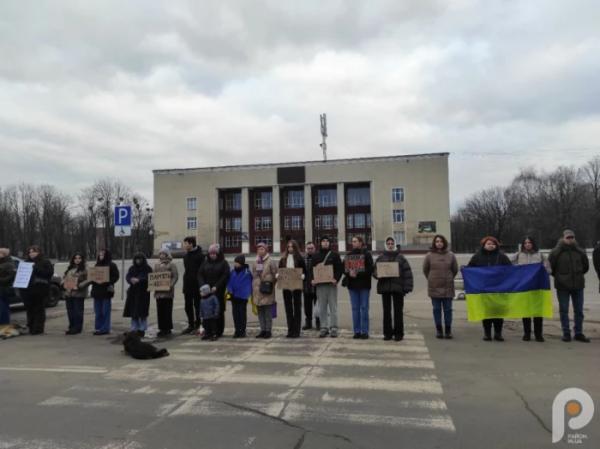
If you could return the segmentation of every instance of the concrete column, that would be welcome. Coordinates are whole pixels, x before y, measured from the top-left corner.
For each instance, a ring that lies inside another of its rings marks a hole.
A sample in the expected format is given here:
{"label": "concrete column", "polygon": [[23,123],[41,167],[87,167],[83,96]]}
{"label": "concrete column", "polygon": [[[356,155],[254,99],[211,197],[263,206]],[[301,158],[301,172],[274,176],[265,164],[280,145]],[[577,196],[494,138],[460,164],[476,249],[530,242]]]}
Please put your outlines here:
{"label": "concrete column", "polygon": [[273,240],[273,247],[272,252],[279,255],[281,248],[280,218],[280,197],[279,186],[273,186],[272,191],[272,206]]}
{"label": "concrete column", "polygon": [[[247,187],[241,188],[241,205],[242,209],[241,214],[241,228],[242,234],[249,238],[249,191]],[[250,252],[250,243],[248,239],[242,241],[242,253],[247,254]]]}
{"label": "concrete column", "polygon": [[[304,215],[305,237],[305,241],[312,241],[313,237],[313,229],[312,222],[313,218],[312,213],[312,190],[311,185],[304,185]],[[303,247],[305,242],[302,242]]]}
{"label": "concrete column", "polygon": [[341,253],[346,251],[346,233],[345,206],[344,183],[339,182],[341,183],[337,183],[337,201],[338,223],[338,249]]}

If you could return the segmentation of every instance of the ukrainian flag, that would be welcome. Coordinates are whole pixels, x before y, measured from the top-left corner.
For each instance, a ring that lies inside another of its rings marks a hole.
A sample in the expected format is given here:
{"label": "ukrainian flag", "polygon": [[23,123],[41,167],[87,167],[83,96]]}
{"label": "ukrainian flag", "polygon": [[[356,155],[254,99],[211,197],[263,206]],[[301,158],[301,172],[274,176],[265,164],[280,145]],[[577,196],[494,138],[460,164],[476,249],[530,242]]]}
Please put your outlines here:
{"label": "ukrainian flag", "polygon": [[503,265],[484,267],[465,267],[461,269],[464,281],[467,305],[467,315],[469,321],[477,321],[493,318],[508,318],[541,317],[552,318],[553,310],[549,276],[543,264],[516,265]]}

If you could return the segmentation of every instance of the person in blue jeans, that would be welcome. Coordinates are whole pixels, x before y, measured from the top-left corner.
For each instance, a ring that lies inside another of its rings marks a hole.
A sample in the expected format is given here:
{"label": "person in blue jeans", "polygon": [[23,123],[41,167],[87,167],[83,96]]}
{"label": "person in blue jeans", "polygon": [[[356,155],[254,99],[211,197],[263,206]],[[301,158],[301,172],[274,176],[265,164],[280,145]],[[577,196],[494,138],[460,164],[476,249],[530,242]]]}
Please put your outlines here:
{"label": "person in blue jeans", "polygon": [[8,248],[0,248],[0,325],[10,324],[10,314],[9,291],[12,287],[16,272],[16,267],[10,255],[10,252]]}
{"label": "person in blue jeans", "polygon": [[245,256],[241,254],[234,259],[234,268],[230,275],[226,290],[226,298],[231,298],[232,310],[232,314],[234,323],[235,331],[233,338],[246,338],[247,314],[247,303],[252,294],[252,274],[245,260]]}
{"label": "person in blue jeans", "polygon": [[120,273],[116,265],[112,260],[112,256],[110,251],[106,249],[102,249],[98,253],[95,266],[98,267],[105,266],[109,266],[109,282],[103,283],[92,282],[91,295],[94,300],[95,322],[95,327],[94,336],[110,334],[111,328],[111,316],[112,300],[115,290],[114,286],[118,281],[120,277]]}
{"label": "person in blue jeans", "polygon": [[563,335],[562,341],[570,342],[572,338],[569,317],[569,302],[572,301],[574,313],[574,340],[587,343],[591,340],[585,336],[582,329],[584,317],[583,310],[584,300],[585,274],[589,269],[589,260],[584,250],[578,247],[573,230],[566,229],[563,233],[563,237],[552,251],[548,258],[558,297],[560,318]]}
{"label": "person in blue jeans", "polygon": [[[63,287],[65,290],[65,302],[68,316],[69,326],[65,333],[67,335],[73,335],[80,334],[83,328],[84,314],[84,306],[88,291],[89,283],[87,280],[87,271],[85,258],[82,252],[75,252],[71,258],[68,266],[64,274]],[[67,278],[73,278],[75,282],[74,288],[68,288],[66,284]]]}
{"label": "person in blue jeans", "polygon": [[344,271],[345,277],[343,283],[348,287],[352,308],[354,339],[369,339],[369,298],[371,286],[371,277],[373,273],[373,261],[371,253],[366,249],[363,238],[357,235],[352,238],[352,250],[348,253],[344,259]]}

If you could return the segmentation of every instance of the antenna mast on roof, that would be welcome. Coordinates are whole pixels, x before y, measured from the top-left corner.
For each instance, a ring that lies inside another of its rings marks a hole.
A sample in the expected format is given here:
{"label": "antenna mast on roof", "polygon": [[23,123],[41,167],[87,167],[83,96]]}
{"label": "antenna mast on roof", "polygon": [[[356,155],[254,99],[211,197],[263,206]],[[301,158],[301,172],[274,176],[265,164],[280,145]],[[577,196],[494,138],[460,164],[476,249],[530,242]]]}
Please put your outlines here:
{"label": "antenna mast on roof", "polygon": [[322,138],[322,142],[320,145],[323,151],[323,159],[325,163],[327,160],[327,145],[326,141],[327,135],[327,121],[326,114],[324,113],[320,115],[321,131]]}

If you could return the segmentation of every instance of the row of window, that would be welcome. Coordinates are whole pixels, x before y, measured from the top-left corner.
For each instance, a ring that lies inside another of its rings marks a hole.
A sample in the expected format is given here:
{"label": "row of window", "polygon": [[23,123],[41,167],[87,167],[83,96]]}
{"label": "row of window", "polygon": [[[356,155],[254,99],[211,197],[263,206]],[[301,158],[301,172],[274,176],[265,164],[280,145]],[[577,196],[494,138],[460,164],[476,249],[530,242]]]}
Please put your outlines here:
{"label": "row of window", "polygon": [[[356,213],[358,214],[348,214],[346,224],[347,229],[359,229],[371,227],[371,214]],[[314,225],[315,229],[338,229],[338,219],[337,215],[329,214],[331,215],[318,215],[314,217]],[[241,217],[220,218],[220,228],[226,231],[233,232],[241,232],[242,226]],[[300,230],[304,229],[304,216],[284,216],[284,230]],[[255,217],[254,229],[257,231],[267,231],[272,229],[272,217],[268,216],[263,216],[259,217]],[[393,209],[393,223],[397,224],[401,224],[405,222],[405,216],[404,209]],[[197,229],[197,217],[187,217],[187,230],[193,230]]]}
{"label": "row of window", "polygon": [[[347,206],[366,206],[370,205],[370,190],[367,186],[366,187],[350,188],[347,191]],[[319,207],[337,207],[337,189],[320,189],[315,197],[315,205]],[[237,192],[226,193],[219,199],[219,206],[220,210],[236,211],[241,210],[241,193]],[[284,199],[284,208],[304,208],[304,190],[293,190],[285,192]],[[261,192],[254,195],[254,205],[256,209],[272,209],[272,192]],[[404,202],[404,187],[392,188],[392,202],[397,203]],[[186,201],[187,210],[192,211],[197,210],[197,197],[188,197]]]}

